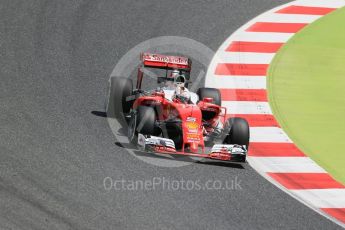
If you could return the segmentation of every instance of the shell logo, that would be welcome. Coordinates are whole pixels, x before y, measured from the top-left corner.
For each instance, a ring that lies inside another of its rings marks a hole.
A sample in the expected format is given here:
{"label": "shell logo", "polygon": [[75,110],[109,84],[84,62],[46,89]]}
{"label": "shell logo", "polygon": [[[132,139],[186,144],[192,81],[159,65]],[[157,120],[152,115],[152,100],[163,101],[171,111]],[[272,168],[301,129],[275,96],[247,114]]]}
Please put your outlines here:
{"label": "shell logo", "polygon": [[198,129],[199,128],[199,124],[196,122],[186,122],[186,127],[189,129]]}

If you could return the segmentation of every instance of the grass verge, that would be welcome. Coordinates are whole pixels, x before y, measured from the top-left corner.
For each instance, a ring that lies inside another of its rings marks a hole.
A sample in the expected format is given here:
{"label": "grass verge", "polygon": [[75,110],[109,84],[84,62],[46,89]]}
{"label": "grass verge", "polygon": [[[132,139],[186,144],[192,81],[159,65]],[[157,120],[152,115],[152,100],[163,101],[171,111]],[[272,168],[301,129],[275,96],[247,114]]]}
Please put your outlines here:
{"label": "grass verge", "polygon": [[284,130],[299,148],[332,175],[336,179],[345,184],[345,7],[324,17],[308,26],[298,33],[283,46],[273,60],[268,73],[268,88],[270,104],[277,119]]}

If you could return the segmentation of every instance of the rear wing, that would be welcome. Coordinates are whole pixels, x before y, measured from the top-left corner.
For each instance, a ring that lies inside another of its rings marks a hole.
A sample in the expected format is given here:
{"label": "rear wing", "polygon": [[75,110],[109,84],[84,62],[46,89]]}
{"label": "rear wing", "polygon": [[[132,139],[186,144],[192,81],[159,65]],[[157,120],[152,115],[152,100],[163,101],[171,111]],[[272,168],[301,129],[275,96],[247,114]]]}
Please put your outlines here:
{"label": "rear wing", "polygon": [[185,57],[175,56],[170,56],[157,54],[143,53],[141,55],[141,60],[144,66],[147,67],[157,68],[166,69],[177,69],[181,70],[190,71],[191,69],[191,64],[192,64],[191,60]]}

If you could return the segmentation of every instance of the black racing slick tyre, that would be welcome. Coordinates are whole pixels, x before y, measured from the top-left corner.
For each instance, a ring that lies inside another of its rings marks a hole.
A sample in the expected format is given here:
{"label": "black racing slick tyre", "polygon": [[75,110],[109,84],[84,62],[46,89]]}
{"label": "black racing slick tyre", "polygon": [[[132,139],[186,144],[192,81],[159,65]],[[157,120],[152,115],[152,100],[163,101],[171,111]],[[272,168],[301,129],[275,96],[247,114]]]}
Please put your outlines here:
{"label": "black racing slick tyre", "polygon": [[124,120],[124,118],[125,114],[129,113],[132,105],[131,101],[128,101],[127,98],[132,95],[133,85],[132,80],[127,78],[121,77],[113,77],[111,78],[110,87],[110,92],[107,112],[107,116],[112,117],[118,118],[119,119]]}
{"label": "black racing slick tyre", "polygon": [[199,88],[197,92],[198,97],[199,95],[199,100],[203,100],[205,98],[212,98],[213,100],[213,102],[211,103],[221,106],[221,94],[219,90],[214,88]]}
{"label": "black racing slick tyre", "polygon": [[234,118],[230,118],[227,123],[227,128],[229,132],[224,141],[225,144],[232,144],[245,145],[248,151],[250,134],[248,122],[244,119],[242,118],[236,117]]}
{"label": "black racing slick tyre", "polygon": [[144,135],[155,135],[156,128],[155,125],[156,118],[156,114],[153,108],[145,106],[139,106],[134,113],[133,113],[129,122],[128,131],[128,138],[133,144],[136,140],[138,133],[140,133]]}
{"label": "black racing slick tyre", "polygon": [[173,140],[175,145],[176,150],[181,150],[183,146],[183,133],[182,128],[180,124],[172,123],[167,123],[165,126],[167,137],[168,138]]}

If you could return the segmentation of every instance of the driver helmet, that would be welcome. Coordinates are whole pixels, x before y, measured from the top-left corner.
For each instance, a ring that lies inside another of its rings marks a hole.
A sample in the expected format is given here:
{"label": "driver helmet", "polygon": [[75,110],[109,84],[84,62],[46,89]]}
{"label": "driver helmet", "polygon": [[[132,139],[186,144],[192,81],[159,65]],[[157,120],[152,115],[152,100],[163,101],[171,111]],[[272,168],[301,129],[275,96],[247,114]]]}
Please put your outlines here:
{"label": "driver helmet", "polygon": [[191,99],[191,95],[189,91],[185,86],[184,88],[185,78],[183,75],[179,75],[176,79],[175,84],[176,88],[175,89],[175,98],[176,98],[185,103],[189,103],[190,99]]}
{"label": "driver helmet", "polygon": [[186,79],[184,75],[182,74],[177,75],[174,79],[174,83],[176,87],[184,87],[185,85]]}

